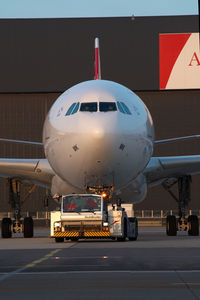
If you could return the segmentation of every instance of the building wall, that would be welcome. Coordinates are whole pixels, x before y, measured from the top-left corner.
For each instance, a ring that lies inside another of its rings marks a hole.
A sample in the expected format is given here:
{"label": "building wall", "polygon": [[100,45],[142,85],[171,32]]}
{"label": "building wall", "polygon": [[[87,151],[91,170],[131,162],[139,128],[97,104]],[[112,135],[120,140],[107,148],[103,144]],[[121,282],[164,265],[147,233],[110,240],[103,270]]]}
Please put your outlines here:
{"label": "building wall", "polygon": [[[137,93],[145,103],[149,109],[152,115],[155,127],[156,139],[160,139],[183,136],[196,134],[200,134],[200,122],[199,118],[200,104],[200,91],[196,91],[169,91],[147,92],[143,92]],[[200,139],[196,140],[192,140],[159,145],[155,146],[154,155],[159,156],[186,155],[200,155]],[[168,193],[160,186],[150,189],[145,201],[138,205],[138,208],[152,209],[153,208],[176,208],[177,206],[175,202]],[[200,207],[200,186],[199,188],[200,180],[200,175],[193,176],[192,191],[192,200],[190,204],[191,208],[196,209]]]}
{"label": "building wall", "polygon": [[99,37],[100,43],[102,78],[115,81],[123,84],[134,90],[159,90],[159,33],[171,33],[198,32],[198,16],[164,16],[162,17],[138,17],[134,18],[128,17],[104,18],[83,18],[49,19],[0,19],[0,39],[1,43],[0,52],[0,92],[4,93],[29,92],[42,92],[63,91],[75,84],[82,81],[93,79],[94,75],[94,41],[95,37]]}
{"label": "building wall", "polygon": [[[136,91],[149,108],[152,114],[155,126],[157,139],[195,134],[199,132],[200,91],[159,91],[159,45],[158,41],[159,33],[172,33],[195,32],[199,30],[198,16],[166,16],[164,17],[87,18],[47,19],[0,19],[0,26],[0,128],[0,137],[5,138],[41,141],[42,128],[45,116],[50,106],[60,93],[79,82],[92,79],[94,66],[94,40],[96,36],[100,38],[102,78],[115,81],[123,84],[131,89]],[[43,150],[36,146],[20,145],[4,143],[0,143],[0,157],[17,158],[32,158],[43,157]],[[200,141],[186,141],[173,144],[156,146],[154,155],[166,155],[199,154]],[[169,208],[176,207],[175,202],[162,188],[156,187],[149,191],[147,198],[138,208]],[[23,208],[32,211],[43,209],[43,199],[46,192],[39,188],[24,204]],[[8,210],[8,195],[6,180],[0,180],[0,210]],[[191,206],[195,208],[199,207],[199,191],[198,187],[200,178],[196,176],[193,181]],[[50,209],[55,205],[51,203]]]}
{"label": "building wall", "polygon": [[[41,141],[43,124],[46,115],[50,107],[59,94],[0,94],[0,137],[7,138],[34,141]],[[38,146],[15,144],[2,142],[0,145],[0,158],[40,158],[45,156],[42,148]],[[44,210],[44,203],[43,201],[46,194],[45,190],[41,188],[38,188],[26,201],[23,206],[24,210],[34,211],[39,210]],[[0,197],[0,211],[9,211],[8,198],[8,187],[6,179],[0,179],[0,188],[1,192]],[[49,209],[53,208],[55,206],[54,201],[51,201]],[[22,187],[22,199],[25,193],[25,189]]]}

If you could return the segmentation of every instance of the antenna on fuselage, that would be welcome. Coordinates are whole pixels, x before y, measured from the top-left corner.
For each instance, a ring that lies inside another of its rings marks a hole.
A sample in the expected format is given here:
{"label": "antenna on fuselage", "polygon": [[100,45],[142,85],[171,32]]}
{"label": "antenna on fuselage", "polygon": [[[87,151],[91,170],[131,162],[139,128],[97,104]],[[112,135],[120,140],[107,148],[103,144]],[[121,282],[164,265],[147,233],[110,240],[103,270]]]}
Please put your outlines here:
{"label": "antenna on fuselage", "polygon": [[99,38],[95,38],[95,57],[94,66],[95,70],[93,71],[95,71],[94,78],[95,80],[100,79],[101,79],[101,73],[100,58],[99,40]]}

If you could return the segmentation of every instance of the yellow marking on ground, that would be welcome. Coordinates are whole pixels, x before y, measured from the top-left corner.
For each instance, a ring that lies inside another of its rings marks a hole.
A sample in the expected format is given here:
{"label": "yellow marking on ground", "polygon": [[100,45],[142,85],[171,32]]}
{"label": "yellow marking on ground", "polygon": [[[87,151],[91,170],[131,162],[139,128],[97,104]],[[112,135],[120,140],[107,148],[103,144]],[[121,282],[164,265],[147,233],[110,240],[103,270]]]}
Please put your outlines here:
{"label": "yellow marking on ground", "polygon": [[32,264],[36,264],[41,262],[41,260],[37,260],[32,262],[34,263]]}
{"label": "yellow marking on ground", "polygon": [[[43,258],[34,261],[22,267],[18,268],[15,270],[11,272],[4,274],[1,276],[0,277],[0,281],[2,281],[13,276],[14,275],[22,272],[29,268],[32,268],[39,264],[43,261],[49,259],[49,257],[41,257]],[[51,256],[56,253],[62,250],[63,249],[57,249],[52,251],[48,254],[53,254],[49,256]]]}
{"label": "yellow marking on ground", "polygon": [[29,264],[24,267],[30,268],[28,267],[34,267],[36,265],[34,264]]}
{"label": "yellow marking on ground", "polygon": [[45,258],[40,259],[41,262],[48,259],[48,257],[43,257]]}
{"label": "yellow marking on ground", "polygon": [[26,265],[25,268],[29,268],[34,267],[38,264],[39,264],[44,261],[51,257],[56,253],[62,250],[63,249],[58,249],[54,250],[49,253],[45,255],[46,256],[41,258],[41,259],[36,260],[31,263]]}
{"label": "yellow marking on ground", "polygon": [[56,253],[62,250],[63,249],[57,249],[51,252],[51,253],[55,254]]}

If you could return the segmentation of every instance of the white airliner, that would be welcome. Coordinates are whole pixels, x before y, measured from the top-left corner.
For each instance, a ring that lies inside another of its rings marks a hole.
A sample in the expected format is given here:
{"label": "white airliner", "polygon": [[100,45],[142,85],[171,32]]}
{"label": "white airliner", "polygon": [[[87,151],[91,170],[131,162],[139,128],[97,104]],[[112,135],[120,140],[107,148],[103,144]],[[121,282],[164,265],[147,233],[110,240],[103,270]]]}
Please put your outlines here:
{"label": "white airliner", "polygon": [[[100,69],[99,40],[95,39],[95,79],[78,84],[67,90],[55,101],[46,118],[43,131],[43,142],[46,159],[0,159],[0,176],[38,185],[50,189],[53,196],[57,193],[61,195],[75,193],[99,193],[106,192],[114,199],[120,198],[123,203],[138,203],[144,200],[148,187],[162,184],[169,189],[169,184],[177,179],[179,184],[179,194],[185,204],[183,206],[179,200],[179,226],[186,219],[184,210],[188,201],[189,184],[191,175],[200,173],[200,155],[193,156],[161,157],[152,157],[154,144],[194,138],[200,136],[194,136],[158,141],[154,141],[154,127],[150,113],[145,105],[139,97],[126,87],[111,81],[101,80]],[[168,235],[175,235],[173,218],[168,217]],[[9,140],[13,142],[39,144],[32,142]],[[196,217],[192,215],[193,224],[197,224]],[[193,235],[191,225],[188,230]],[[192,225],[193,226],[197,229],[197,225]]]}

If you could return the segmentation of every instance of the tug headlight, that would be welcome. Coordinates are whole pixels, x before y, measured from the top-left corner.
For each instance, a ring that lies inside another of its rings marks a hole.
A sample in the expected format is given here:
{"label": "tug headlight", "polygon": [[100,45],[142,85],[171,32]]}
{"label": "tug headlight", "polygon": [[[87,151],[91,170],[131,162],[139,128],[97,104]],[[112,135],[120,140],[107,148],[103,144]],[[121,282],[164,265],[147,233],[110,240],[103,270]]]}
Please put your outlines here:
{"label": "tug headlight", "polygon": [[107,196],[107,195],[104,191],[102,194],[103,199],[104,198],[108,197]]}

